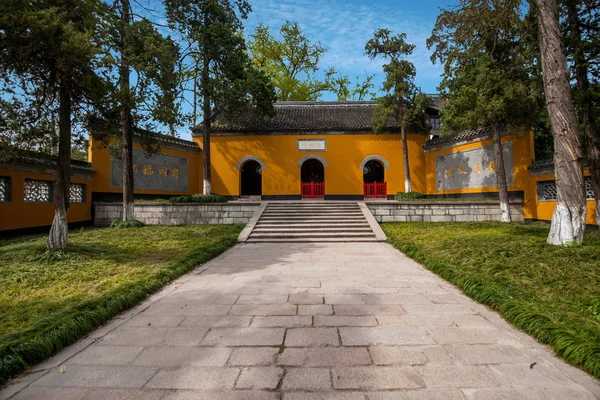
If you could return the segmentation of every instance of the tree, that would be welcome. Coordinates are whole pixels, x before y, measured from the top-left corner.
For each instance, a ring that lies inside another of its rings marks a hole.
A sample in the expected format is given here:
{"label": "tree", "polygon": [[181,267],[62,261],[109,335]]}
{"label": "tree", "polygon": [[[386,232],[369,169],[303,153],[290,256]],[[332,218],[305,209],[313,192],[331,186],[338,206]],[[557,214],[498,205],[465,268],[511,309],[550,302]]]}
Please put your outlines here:
{"label": "tree", "polygon": [[507,183],[501,139],[501,132],[519,133],[532,127],[538,114],[539,96],[531,84],[531,75],[535,72],[530,41],[526,40],[528,19],[521,7],[521,0],[486,1],[462,0],[457,8],[443,10],[438,17],[427,46],[435,48],[431,61],[439,61],[444,64],[444,73],[440,87],[448,103],[441,112],[442,126],[445,132],[452,133],[483,127],[491,127],[494,152],[494,164],[499,195],[502,222],[511,222]]}
{"label": "tree", "polygon": [[[134,211],[133,137],[135,132],[141,136],[141,141],[148,152],[152,153],[156,138],[150,134],[156,123],[168,124],[171,134],[178,123],[179,106],[177,99],[179,77],[177,69],[179,54],[179,48],[170,37],[163,37],[150,20],[133,12],[130,0],[115,0],[110,7],[111,14],[107,17],[109,42],[105,50],[114,70],[108,77],[114,79],[111,100],[112,106],[107,108],[101,118],[94,120],[94,135],[100,139],[109,136],[121,146],[123,178],[123,221],[131,221],[135,220]],[[135,78],[135,84],[131,85],[132,73]]]}
{"label": "tree", "polygon": [[242,33],[242,25],[236,14],[236,10],[245,19],[252,8],[245,0],[237,0],[234,5],[230,0],[165,0],[169,25],[181,34],[188,42],[189,51],[184,55],[199,73],[194,75],[193,84],[201,99],[203,115],[202,129],[203,135],[203,149],[204,173],[203,193],[207,195],[211,193],[211,175],[210,144],[211,122],[218,113],[225,112],[231,113],[251,106],[260,114],[274,114],[272,103],[275,101],[275,93],[266,75],[253,67],[250,61]]}
{"label": "tree", "polygon": [[585,228],[586,208],[582,162],[582,151],[578,133],[577,119],[571,93],[568,68],[565,55],[559,23],[557,0],[536,0],[538,28],[538,38],[541,57],[546,104],[554,136],[554,160],[557,194],[557,204],[552,217],[550,232],[548,238],[550,244],[565,245],[582,242]]}
{"label": "tree", "polygon": [[[35,132],[43,134],[54,127],[53,120],[58,120],[58,157],[54,191],[55,214],[47,243],[49,248],[65,248],[68,243],[67,213],[69,208],[69,192],[71,169],[71,140],[74,122],[81,121],[78,116],[100,105],[105,91],[104,83],[98,74],[101,50],[101,36],[98,31],[104,11],[104,4],[96,0],[42,0],[35,2],[24,2],[17,0],[5,0],[0,3],[0,79],[11,104],[14,99],[13,117],[28,122],[23,133],[27,136]],[[7,106],[4,99],[2,105]]]}
{"label": "tree", "polygon": [[379,57],[389,60],[389,63],[383,65],[385,76],[382,88],[384,95],[376,99],[377,103],[374,118],[374,129],[377,133],[385,128],[391,117],[400,123],[403,149],[403,157],[405,176],[405,192],[412,192],[406,131],[409,127],[416,131],[428,132],[426,111],[430,104],[430,99],[418,89],[414,82],[416,71],[414,65],[404,58],[413,52],[415,46],[406,42],[406,35],[402,33],[394,36],[389,29],[380,29],[374,33],[374,37],[368,41],[365,47],[366,54],[372,59]]}
{"label": "tree", "polygon": [[583,2],[572,0],[563,0],[563,13],[567,15],[563,20],[563,29],[567,55],[570,59],[570,63],[576,82],[574,90],[574,97],[583,127],[583,134],[595,202],[595,221],[600,226],[600,133],[598,125],[598,108],[600,104],[600,87],[599,82],[590,82],[590,75],[597,77],[597,69],[600,64],[600,16],[598,12],[600,5],[598,0]]}
{"label": "tree", "polygon": [[327,90],[334,93],[336,96],[338,101],[346,101],[350,100],[355,101],[360,101],[367,100],[375,96],[375,94],[372,90],[374,89],[374,85],[372,81],[375,75],[366,75],[365,79],[361,81],[359,76],[356,75],[354,87],[351,87],[352,82],[348,76],[336,72],[334,68],[330,67],[325,73],[325,79]]}
{"label": "tree", "polygon": [[[327,83],[314,77],[319,69],[318,63],[327,50],[318,43],[313,43],[305,35],[297,23],[286,20],[283,26],[279,29],[280,39],[273,37],[266,26],[261,24],[257,26],[248,44],[253,65],[258,69],[264,72],[271,80],[276,92],[278,101],[312,101],[317,100],[322,92],[328,89]],[[330,70],[327,72],[334,76],[335,71]]]}

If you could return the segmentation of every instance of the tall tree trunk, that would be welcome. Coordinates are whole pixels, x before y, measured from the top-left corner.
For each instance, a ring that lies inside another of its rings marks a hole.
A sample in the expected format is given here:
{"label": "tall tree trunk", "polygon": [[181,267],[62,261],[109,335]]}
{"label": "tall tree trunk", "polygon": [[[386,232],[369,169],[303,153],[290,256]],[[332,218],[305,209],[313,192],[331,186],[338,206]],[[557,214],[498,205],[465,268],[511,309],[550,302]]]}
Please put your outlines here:
{"label": "tall tree trunk", "polygon": [[587,150],[587,157],[591,175],[591,179],[595,203],[595,218],[596,222],[600,227],[600,138],[596,129],[595,121],[592,110],[592,104],[590,99],[587,61],[582,47],[581,24],[579,17],[577,4],[580,2],[573,0],[567,1],[567,8],[569,24],[571,28],[571,35],[574,43],[573,54],[573,61],[578,89],[583,94],[582,99],[579,105],[584,127],[584,137]]}
{"label": "tall tree trunk", "polygon": [[204,50],[202,76],[202,90],[203,112],[203,195],[211,195],[211,172],[210,149],[211,109],[210,93],[208,85],[209,85],[209,58],[206,50]]}
{"label": "tall tree trunk", "polygon": [[546,103],[554,137],[554,159],[557,193],[557,203],[552,218],[550,232],[548,238],[548,244],[563,245],[582,242],[585,228],[586,204],[584,189],[582,162],[582,154],[575,111],[571,95],[568,67],[566,61],[559,24],[557,0],[536,0],[538,7],[538,38],[541,56]]}
{"label": "tall tree trunk", "polygon": [[509,202],[508,191],[502,147],[500,129],[497,125],[492,127],[493,133],[493,137],[494,157],[496,169],[496,176],[499,195],[501,215],[501,222],[511,222],[511,216]]}
{"label": "tall tree trunk", "polygon": [[401,129],[401,137],[403,149],[403,162],[404,166],[405,184],[405,192],[407,193],[412,192],[412,188],[410,172],[409,160],[407,140],[406,129],[402,126]]}
{"label": "tall tree trunk", "polygon": [[[123,221],[131,221],[135,220],[133,199],[134,191],[133,159],[133,139],[131,109],[130,80],[130,69],[129,65],[128,54],[127,55],[124,42],[121,51],[121,59],[119,71],[121,87],[121,91],[124,96],[121,110],[122,134],[122,147],[123,195]],[[129,0],[121,0],[122,4],[122,16],[124,25],[129,25],[131,21],[130,8],[130,4]],[[122,34],[122,41],[126,42],[125,31]]]}
{"label": "tall tree trunk", "polygon": [[68,229],[67,214],[69,206],[70,179],[71,169],[71,102],[70,91],[67,83],[63,80],[60,85],[59,126],[59,147],[56,176],[54,189],[55,214],[50,231],[47,243],[48,248],[54,249],[67,247],[68,241]]}

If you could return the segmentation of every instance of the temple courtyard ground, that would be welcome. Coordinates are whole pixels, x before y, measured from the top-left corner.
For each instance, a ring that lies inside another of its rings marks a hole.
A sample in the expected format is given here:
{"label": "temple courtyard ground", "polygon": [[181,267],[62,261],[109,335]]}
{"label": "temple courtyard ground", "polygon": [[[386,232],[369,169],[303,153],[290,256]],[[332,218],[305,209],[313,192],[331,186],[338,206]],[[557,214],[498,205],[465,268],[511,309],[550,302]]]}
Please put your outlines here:
{"label": "temple courtyard ground", "polygon": [[496,313],[464,296],[459,290],[385,243],[349,243],[295,244],[240,244],[177,280],[143,302],[36,367],[0,393],[0,398],[23,399],[162,399],[251,399],[328,399],[332,400],[445,399],[600,399],[600,385],[591,376],[555,357],[549,349],[508,324]]}

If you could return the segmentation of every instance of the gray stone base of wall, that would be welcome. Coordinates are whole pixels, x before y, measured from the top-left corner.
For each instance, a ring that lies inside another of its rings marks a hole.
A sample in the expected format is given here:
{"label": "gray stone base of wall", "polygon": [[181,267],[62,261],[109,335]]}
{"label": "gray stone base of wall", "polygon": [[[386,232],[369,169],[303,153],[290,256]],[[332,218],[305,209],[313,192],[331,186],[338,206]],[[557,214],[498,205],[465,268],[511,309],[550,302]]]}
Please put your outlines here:
{"label": "gray stone base of wall", "polygon": [[[225,203],[152,203],[134,203],[135,219],[149,225],[194,225],[247,223],[259,207],[261,202]],[[122,203],[95,203],[94,226],[108,226],[112,221],[122,219]]]}
{"label": "gray stone base of wall", "polygon": [[[423,201],[420,202],[416,201],[405,202],[401,201],[370,201],[365,203],[371,211],[378,222],[463,222],[496,221],[500,221],[500,213],[499,202],[475,201],[445,201],[441,202]],[[516,202],[510,204],[512,220],[516,222],[524,222],[522,202]]]}

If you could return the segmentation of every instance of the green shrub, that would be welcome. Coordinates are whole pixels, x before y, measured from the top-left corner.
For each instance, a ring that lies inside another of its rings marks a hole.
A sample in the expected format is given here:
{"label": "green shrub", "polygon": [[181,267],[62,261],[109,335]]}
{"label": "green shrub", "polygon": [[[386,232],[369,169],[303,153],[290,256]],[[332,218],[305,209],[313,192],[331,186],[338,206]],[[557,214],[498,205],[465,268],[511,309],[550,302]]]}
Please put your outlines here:
{"label": "green shrub", "polygon": [[422,193],[416,192],[410,192],[406,193],[402,192],[398,192],[395,197],[396,200],[412,200],[421,199],[424,197]]}
{"label": "green shrub", "polygon": [[212,194],[210,195],[196,194],[185,196],[179,196],[171,198],[169,201],[175,203],[206,203],[227,202],[228,200],[226,197]]}
{"label": "green shrub", "polygon": [[137,220],[131,221],[116,220],[112,222],[111,221],[110,227],[113,228],[121,229],[130,228],[136,228],[145,226],[145,224]]}

